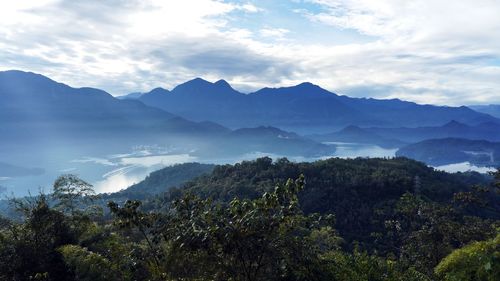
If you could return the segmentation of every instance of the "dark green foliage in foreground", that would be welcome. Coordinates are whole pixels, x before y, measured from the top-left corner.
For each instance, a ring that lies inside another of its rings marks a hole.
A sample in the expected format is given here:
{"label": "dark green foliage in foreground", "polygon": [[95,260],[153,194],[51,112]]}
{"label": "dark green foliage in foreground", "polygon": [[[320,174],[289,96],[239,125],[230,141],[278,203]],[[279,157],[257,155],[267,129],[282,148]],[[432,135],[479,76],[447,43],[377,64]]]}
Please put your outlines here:
{"label": "dark green foliage in foreground", "polygon": [[[144,214],[137,211],[138,203],[129,202],[122,209],[111,202],[110,206],[117,219],[118,226],[127,230],[135,229],[143,236],[151,250],[151,263],[158,278],[164,276],[175,280],[186,278],[195,280],[320,280],[325,273],[317,256],[320,251],[310,237],[313,232],[330,223],[330,217],[308,216],[303,215],[299,207],[297,194],[303,187],[303,178],[294,182],[290,180],[284,185],[277,186],[275,190],[255,200],[232,199],[227,207],[189,195],[173,202],[168,212],[162,216],[155,214]],[[331,229],[327,235],[336,235]]]}
{"label": "dark green foliage in foreground", "polygon": [[499,208],[500,172],[495,173],[492,183],[475,173],[452,175],[435,171],[417,162],[405,159],[359,159],[349,160],[333,159],[311,163],[293,163],[283,159],[273,162],[266,158],[234,165],[217,166],[210,175],[200,177],[181,188],[171,189],[165,196],[164,204],[158,210],[133,199],[121,204],[109,202],[112,219],[107,219],[88,204],[81,203],[93,197],[90,186],[70,174],[57,179],[52,201],[58,203],[54,208],[49,207],[46,196],[37,197],[31,202],[17,204],[25,220],[15,222],[0,218],[0,280],[220,280],[249,281],[272,280],[406,281],[429,280],[498,280],[499,243]]}
{"label": "dark green foliage in foreground", "polygon": [[[436,171],[419,162],[404,158],[386,159],[331,159],[309,163],[296,163],[283,159],[274,162],[269,158],[261,158],[254,161],[249,161],[234,165],[217,166],[212,174],[198,178],[186,184],[186,189],[204,198],[210,198],[222,202],[227,202],[233,198],[256,198],[266,191],[270,191],[278,183],[301,174],[305,175],[307,183],[304,191],[299,195],[302,208],[305,213],[334,213],[337,218],[336,226],[342,237],[350,242],[357,241],[371,248],[375,247],[382,251],[390,251],[376,241],[373,232],[385,232],[385,220],[392,216],[401,197],[406,193],[416,194],[427,201],[440,204],[450,201],[456,192],[468,190],[472,184],[485,184],[485,178],[476,173],[450,174]],[[173,197],[177,194],[175,190],[171,190]]]}
{"label": "dark green foliage in foreground", "polygon": [[49,207],[44,196],[40,196],[28,209],[25,209],[25,221],[21,224],[12,223],[3,227],[0,237],[0,280],[44,280],[48,276],[60,276],[60,280],[73,280],[69,271],[65,265],[62,257],[57,251],[58,247],[68,244],[75,243],[77,238],[64,214]]}

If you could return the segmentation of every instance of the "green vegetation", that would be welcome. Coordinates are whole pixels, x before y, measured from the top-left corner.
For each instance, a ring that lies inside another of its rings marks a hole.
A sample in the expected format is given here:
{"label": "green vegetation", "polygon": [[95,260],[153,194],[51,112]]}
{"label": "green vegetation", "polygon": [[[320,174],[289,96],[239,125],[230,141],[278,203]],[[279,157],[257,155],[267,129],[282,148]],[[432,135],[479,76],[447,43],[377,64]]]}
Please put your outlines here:
{"label": "green vegetation", "polygon": [[[476,173],[449,174],[435,171],[418,162],[402,158],[390,159],[331,159],[309,163],[294,163],[284,159],[261,158],[232,165],[216,166],[211,173],[200,176],[175,189],[149,179],[139,184],[145,188],[149,185],[165,187],[163,195],[141,201],[129,200],[123,203],[109,202],[107,207],[112,215],[106,215],[93,205],[98,203],[89,184],[71,175],[65,175],[56,180],[53,194],[14,202],[22,216],[21,220],[0,219],[0,280],[236,280],[241,281],[276,280],[340,280],[344,281],[381,280],[499,280],[500,248],[500,213],[499,206],[500,170],[492,177],[485,177]],[[126,190],[132,198],[140,190]],[[150,204],[160,199],[162,204]]]}
{"label": "green vegetation", "polygon": [[477,280],[492,281],[500,279],[500,233],[496,238],[485,241],[476,242],[454,251],[439,263],[435,270],[436,274],[442,277],[445,281],[464,280]]}

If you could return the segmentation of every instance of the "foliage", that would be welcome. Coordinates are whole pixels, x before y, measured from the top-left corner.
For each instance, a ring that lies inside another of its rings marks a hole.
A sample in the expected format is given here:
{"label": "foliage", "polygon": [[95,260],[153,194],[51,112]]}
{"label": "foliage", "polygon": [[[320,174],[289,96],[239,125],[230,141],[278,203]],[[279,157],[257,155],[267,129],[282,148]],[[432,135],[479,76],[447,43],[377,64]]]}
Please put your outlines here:
{"label": "foliage", "polygon": [[114,270],[112,264],[105,258],[99,254],[95,253],[76,245],[66,245],[59,248],[58,251],[62,254],[64,261],[75,274],[75,279],[83,281],[93,281],[120,280],[120,275],[118,271]]}
{"label": "foliage", "polygon": [[[496,212],[499,193],[500,171],[493,174],[491,183],[475,173],[449,174],[438,172],[419,163],[405,159],[332,159],[310,163],[294,163],[284,159],[273,161],[268,157],[232,165],[216,166],[211,174],[199,177],[182,187],[170,189],[164,196],[163,203],[159,208],[160,196],[148,197],[143,201],[131,200],[107,203],[112,216],[89,211],[95,197],[91,185],[72,175],[63,176],[56,181],[54,193],[16,201],[22,220],[0,219],[0,280],[222,280],[245,281],[276,280],[402,281],[455,280],[496,280],[498,273],[500,236],[498,232],[500,214]],[[301,174],[297,180],[290,180]]]}
{"label": "foliage", "polygon": [[22,224],[12,224],[0,233],[0,280],[29,280],[39,278],[43,278],[47,280],[73,280],[69,271],[64,265],[61,255],[55,250],[59,247],[66,244],[71,244],[76,242],[75,235],[72,233],[63,213],[50,208],[45,197],[46,196],[39,196],[34,205],[29,211],[25,220]]}
{"label": "foliage", "polygon": [[[124,228],[134,226],[142,234],[154,253],[152,260],[156,265],[160,276],[167,275],[174,279],[197,280],[320,280],[322,272],[318,270],[319,263],[317,254],[308,237],[311,231],[323,223],[331,222],[329,217],[304,216],[299,208],[297,194],[304,186],[304,178],[294,181],[290,180],[284,185],[278,185],[273,192],[265,193],[260,198],[252,200],[232,199],[227,207],[219,204],[214,204],[208,199],[201,199],[189,194],[172,203],[170,211],[163,216],[142,214],[137,211],[138,203],[129,201],[122,209],[111,203],[110,208],[117,217],[117,223]],[[166,250],[157,245],[163,242],[169,244]],[[148,232],[145,228],[154,228]],[[194,263],[197,267],[189,267]]]}
{"label": "foliage", "polygon": [[496,237],[496,238],[484,241],[474,242],[462,248],[455,250],[449,255],[441,261],[435,269],[436,274],[441,277],[446,281],[470,280],[471,281],[492,281],[499,280],[500,276],[500,232]]}

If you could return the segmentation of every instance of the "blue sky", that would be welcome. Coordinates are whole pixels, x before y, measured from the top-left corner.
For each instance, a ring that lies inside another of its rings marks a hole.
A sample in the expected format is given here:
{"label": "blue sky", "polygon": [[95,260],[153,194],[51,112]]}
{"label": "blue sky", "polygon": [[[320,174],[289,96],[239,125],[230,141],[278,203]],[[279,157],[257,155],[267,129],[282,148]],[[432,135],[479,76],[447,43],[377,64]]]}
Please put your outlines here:
{"label": "blue sky", "polygon": [[209,80],[227,79],[238,91],[249,92],[265,86],[284,86],[310,81],[337,93],[360,97],[399,98],[424,103],[446,104],[450,105],[500,103],[500,2],[495,0],[415,0],[411,1],[391,0],[226,0],[85,0],[26,0],[0,2],[0,70],[17,69],[38,72],[73,86],[89,86],[101,88],[115,95],[148,90],[159,86],[169,88],[194,77],[203,77]]}

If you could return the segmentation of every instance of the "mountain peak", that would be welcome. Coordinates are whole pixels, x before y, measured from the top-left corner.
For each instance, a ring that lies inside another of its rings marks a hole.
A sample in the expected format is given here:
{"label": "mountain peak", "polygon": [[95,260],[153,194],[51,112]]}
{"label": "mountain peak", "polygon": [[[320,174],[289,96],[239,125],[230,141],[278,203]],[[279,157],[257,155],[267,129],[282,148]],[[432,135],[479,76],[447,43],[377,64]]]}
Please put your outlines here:
{"label": "mountain peak", "polygon": [[231,87],[229,83],[225,80],[223,79],[221,79],[214,83],[215,85],[219,85]]}
{"label": "mountain peak", "polygon": [[9,83],[20,82],[24,84],[24,83],[20,81],[26,81],[30,83],[36,83],[39,85],[40,83],[47,84],[57,84],[62,85],[62,83],[59,83],[43,75],[31,72],[29,72],[18,70],[8,70],[6,71],[0,71],[0,79],[4,79],[8,80]]}
{"label": "mountain peak", "polygon": [[449,122],[442,126],[446,128],[461,128],[468,127],[468,126],[455,120],[452,120]]}
{"label": "mountain peak", "polygon": [[296,87],[319,87],[319,86],[314,84],[310,82],[307,82],[307,81],[296,85]]}
{"label": "mountain peak", "polygon": [[161,94],[165,94],[170,92],[168,90],[161,87],[157,87],[155,88],[148,93]]}
{"label": "mountain peak", "polygon": [[181,84],[182,85],[205,85],[212,84],[212,83],[202,78],[198,77],[196,77],[196,78],[189,80]]}
{"label": "mountain peak", "polygon": [[331,96],[336,96],[335,94],[324,89],[319,86],[314,84],[310,82],[303,82],[294,86],[274,88],[269,88],[267,87],[257,91],[253,94],[272,94],[295,95],[306,95],[311,96],[324,97],[326,93]]}
{"label": "mountain peak", "polygon": [[342,132],[366,132],[365,130],[356,125],[350,125],[348,126],[347,126],[340,131]]}
{"label": "mountain peak", "polygon": [[240,94],[231,87],[229,83],[224,80],[220,80],[214,83],[208,81],[201,78],[196,78],[186,82],[182,84],[175,87],[171,92],[176,94],[191,95],[213,95],[217,94],[217,95]]}

